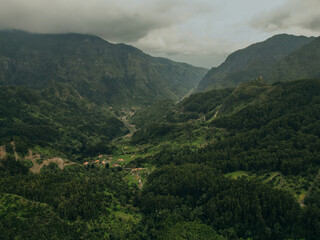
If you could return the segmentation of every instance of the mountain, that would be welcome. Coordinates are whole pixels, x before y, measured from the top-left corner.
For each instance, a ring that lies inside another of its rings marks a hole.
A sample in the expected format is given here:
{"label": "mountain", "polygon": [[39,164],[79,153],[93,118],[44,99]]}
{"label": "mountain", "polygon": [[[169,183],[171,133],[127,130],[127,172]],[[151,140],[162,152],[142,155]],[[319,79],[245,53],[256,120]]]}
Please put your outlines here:
{"label": "mountain", "polygon": [[315,78],[320,79],[320,36],[311,42],[305,45],[296,51],[290,54],[280,61],[275,68],[273,72],[273,80],[275,81],[279,80],[283,81],[287,81],[293,79],[310,79]]}
{"label": "mountain", "polygon": [[[4,167],[0,166],[0,226],[1,234],[0,239],[62,239],[66,240],[87,239],[97,240],[102,239],[140,239],[136,237],[131,238],[134,234],[132,230],[138,222],[139,216],[132,204],[134,189],[130,188],[124,178],[124,173],[100,167],[88,168],[75,164],[69,166],[61,172],[56,165],[52,164],[43,168],[39,174],[10,172]],[[4,166],[10,165],[12,170],[14,165],[26,163],[8,157],[5,161]]]}
{"label": "mountain", "polygon": [[[165,232],[179,222],[201,219],[201,223],[213,226],[217,233],[228,239],[317,239],[320,219],[320,164],[319,160],[320,132],[320,80],[303,80],[268,84],[261,80],[255,80],[241,84],[238,88],[218,89],[194,94],[168,109],[165,113],[166,117],[156,121],[146,114],[146,119],[152,122],[146,123],[132,136],[133,143],[148,144],[150,149],[144,156],[129,163],[143,168],[151,164],[158,166],[149,176],[143,188],[140,207],[152,229],[157,230],[166,225]],[[161,105],[157,104],[154,108],[161,110]],[[168,219],[176,219],[168,224]],[[159,218],[159,212],[164,213]],[[142,120],[140,115],[138,122]]]}
{"label": "mountain", "polygon": [[[116,239],[157,239],[248,239],[295,239],[318,240],[320,231],[320,79],[306,79],[295,81],[268,83],[260,78],[242,83],[238,86],[196,93],[177,102],[172,99],[162,99],[169,87],[164,80],[147,79],[152,86],[164,82],[163,89],[145,88],[147,83],[142,78],[139,86],[131,88],[128,72],[141,73],[140,78],[150,69],[150,76],[156,76],[161,61],[164,78],[178,74],[172,62],[166,66],[167,60],[149,57],[153,65],[142,70],[145,54],[129,46],[110,44],[96,37],[84,35],[40,35],[14,32],[15,36],[10,39],[8,33],[1,44],[0,133],[0,239]],[[282,58],[277,63],[294,59],[298,69],[300,62],[317,52],[316,39]],[[100,83],[100,73],[114,74],[113,83],[107,96],[106,83]],[[130,97],[129,93],[142,94],[139,99]],[[118,106],[141,106],[120,110]],[[279,75],[283,70],[285,65],[279,65]],[[300,55],[293,55],[305,48]],[[150,98],[151,93],[158,94]],[[143,103],[151,106],[142,107]]]}
{"label": "mountain", "polygon": [[29,148],[39,147],[46,150],[51,156],[62,155],[73,158],[81,153],[81,156],[95,152],[95,149],[99,147],[98,152],[106,152],[109,145],[108,142],[114,138],[124,134],[128,131],[122,121],[108,108],[90,102],[86,99],[82,97],[72,88],[60,83],[56,83],[51,85],[45,90],[39,91],[22,87],[0,87],[0,145],[5,145],[10,142],[14,141],[17,152],[23,156],[27,154]]}
{"label": "mountain", "polygon": [[[209,90],[215,88],[233,87],[241,84],[241,83],[255,79],[261,76],[267,80],[271,80],[273,70],[277,65],[277,63],[300,48],[314,40],[313,37],[296,36],[283,34],[272,37],[263,42],[254,44],[244,49],[238,50],[227,57],[226,61],[216,68],[212,68],[200,82],[197,88],[197,91]],[[294,77],[293,79],[298,79]]]}
{"label": "mountain", "polygon": [[156,100],[166,98],[178,100],[194,88],[207,71],[206,69],[192,66],[187,64],[174,62],[167,59],[152,57],[133,47],[123,44],[112,44],[96,36],[76,34],[35,34],[13,30],[13,31],[0,31],[0,86],[23,86],[36,89],[45,89],[53,82],[60,82],[67,83],[81,95],[97,103],[105,103],[118,106],[145,105]]}
{"label": "mountain", "polygon": [[51,207],[46,204],[37,202],[12,194],[0,194],[0,227],[2,235],[1,239],[40,239],[47,235],[51,236],[45,239],[59,239],[66,238],[66,235],[78,236],[75,226],[72,226],[55,214]]}
{"label": "mountain", "polygon": [[[61,169],[53,161],[36,173],[31,173],[29,169],[46,161],[48,148],[42,147],[42,153],[36,145],[30,149],[34,154],[17,162],[15,154],[22,145],[23,137],[15,137],[15,152],[11,143],[0,144],[0,227],[4,239],[18,238],[41,239],[188,239],[299,239],[315,240],[319,238],[320,208],[320,164],[319,160],[320,138],[320,80],[305,80],[268,84],[259,79],[241,84],[238,88],[217,89],[192,95],[177,103],[167,100],[139,110],[133,119],[138,129],[130,140],[128,136],[113,141],[114,147],[105,152],[97,151],[90,155],[78,152],[83,157]],[[81,97],[74,89],[55,83],[47,89],[39,91],[16,87],[3,87],[0,96],[0,109],[8,109],[1,116],[1,131],[8,126],[16,133],[24,133],[24,129],[30,130],[29,125],[35,124],[31,130],[37,133],[46,127],[59,134],[54,135],[38,134],[33,137],[45,140],[52,135],[51,148],[62,146],[78,151],[79,146],[78,135],[89,143],[99,137],[99,129],[110,126],[104,122],[107,116],[97,110],[105,108],[94,105]],[[102,165],[101,161],[108,161],[111,165]]]}

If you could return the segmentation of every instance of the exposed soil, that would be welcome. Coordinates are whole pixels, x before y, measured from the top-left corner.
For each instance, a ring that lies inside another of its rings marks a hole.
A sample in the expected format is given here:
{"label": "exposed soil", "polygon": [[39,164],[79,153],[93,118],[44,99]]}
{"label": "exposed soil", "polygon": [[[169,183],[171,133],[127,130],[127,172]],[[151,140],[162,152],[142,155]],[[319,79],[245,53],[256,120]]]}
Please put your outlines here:
{"label": "exposed soil", "polygon": [[141,190],[143,186],[143,184],[142,179],[139,173],[140,173],[141,170],[145,170],[147,168],[132,168],[134,169],[126,168],[131,170],[131,174],[134,176],[136,176],[136,180],[138,181],[138,186]]}
{"label": "exposed soil", "polygon": [[19,160],[20,158],[17,152],[16,153],[16,148],[15,143],[13,140],[10,144],[12,145],[14,153],[14,156],[16,160]]}
{"label": "exposed soil", "polygon": [[133,134],[136,130],[136,126],[134,124],[130,124],[129,118],[130,119],[135,113],[134,111],[130,111],[128,112],[124,112],[125,115],[119,119],[122,121],[129,131],[129,133],[124,136],[120,137],[121,138],[128,138],[132,137]]}
{"label": "exposed soil", "polygon": [[214,120],[217,116],[219,112],[219,111],[218,109],[213,118]]}
{"label": "exposed soil", "polygon": [[7,155],[5,146],[0,146],[0,160],[4,159],[6,156]]}
{"label": "exposed soil", "polygon": [[31,172],[36,173],[40,173],[41,169],[43,166],[47,166],[51,163],[55,163],[57,164],[59,169],[63,170],[66,166],[75,164],[76,163],[70,162],[71,163],[66,163],[65,160],[64,160],[60,158],[53,158],[44,160],[40,165],[39,163],[38,165],[37,160],[40,159],[40,155],[38,154],[33,154],[31,150],[29,150],[29,154],[25,159],[31,160],[33,164],[33,165],[30,169]]}

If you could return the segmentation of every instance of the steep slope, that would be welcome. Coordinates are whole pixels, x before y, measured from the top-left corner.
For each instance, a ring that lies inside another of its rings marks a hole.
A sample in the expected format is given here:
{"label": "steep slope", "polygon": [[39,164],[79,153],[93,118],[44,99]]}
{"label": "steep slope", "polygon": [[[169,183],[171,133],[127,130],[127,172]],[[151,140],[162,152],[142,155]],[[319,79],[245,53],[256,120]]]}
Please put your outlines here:
{"label": "steep slope", "polygon": [[73,34],[34,34],[18,31],[0,31],[0,85],[11,86],[23,86],[38,89],[44,89],[52,82],[62,82],[67,83],[75,89],[82,95],[98,103],[108,103],[112,105],[126,105],[147,104],[159,99],[166,98],[177,100],[194,87],[205,74],[207,70],[182,63],[178,63],[162,58],[154,58],[131,46],[123,44],[111,44],[96,36]]}
{"label": "steep slope", "polygon": [[88,152],[91,147],[103,140],[105,144],[101,147],[106,150],[106,146],[109,141],[115,137],[125,134],[127,130],[124,125],[108,108],[91,103],[80,96],[73,88],[69,88],[60,84],[52,84],[48,89],[41,91],[34,90],[21,87],[0,87],[0,146],[12,141],[16,142],[17,151],[21,154],[26,154],[29,148],[36,145],[44,147],[50,147],[57,153],[63,153],[68,155]]}
{"label": "steep slope", "polygon": [[70,239],[74,239],[81,236],[76,231],[76,227],[58,217],[48,205],[43,203],[35,202],[13,194],[6,194],[0,193],[0,221],[1,239]]}
{"label": "steep slope", "polygon": [[241,83],[255,79],[261,76],[269,81],[271,73],[274,68],[276,63],[293,52],[312,41],[315,38],[309,37],[288,35],[286,34],[280,34],[266,40],[266,41],[254,44],[244,49],[235,52],[228,56],[225,62],[216,68],[212,68],[200,82],[197,91],[208,90],[215,88],[231,87],[240,85]]}
{"label": "steep slope", "polygon": [[[313,192],[313,187],[319,185],[319,179],[320,113],[320,80],[303,80],[277,83],[270,85],[258,79],[242,84],[234,89],[217,89],[192,95],[174,106],[170,106],[166,112],[162,109],[166,116],[157,122],[147,114],[144,119],[151,124],[146,123],[133,135],[133,141],[155,145],[142,158],[130,163],[142,168],[154,163],[158,167],[149,176],[143,188],[140,205],[145,217],[147,226],[154,230],[149,233],[171,232],[170,227],[182,222],[200,219],[200,223],[213,226],[217,233],[228,239],[317,239],[319,235],[318,227],[320,218],[319,203],[319,186]],[[158,114],[164,104],[155,107],[154,115]],[[185,121],[186,113],[193,117]],[[301,205],[301,199],[305,199],[305,205]],[[148,156],[153,151],[155,156]],[[182,232],[175,228],[177,234]],[[162,230],[162,226],[169,226]]]}
{"label": "steep slope", "polygon": [[[177,146],[174,142],[191,145],[200,142],[201,146],[195,153],[192,146],[189,150],[183,149],[174,155],[165,149],[154,158],[155,164],[196,162],[205,163],[224,172],[243,170],[248,171],[280,171],[286,175],[294,175],[315,173],[320,166],[318,162],[320,138],[319,123],[320,113],[319,109],[320,80],[302,80],[268,85],[261,81],[257,80],[243,84],[232,91],[231,89],[213,90],[208,92],[196,94],[185,100],[161,122],[152,122],[152,128],[146,124],[134,134],[133,139],[136,142],[156,143],[162,141],[171,141],[169,148]],[[173,121],[182,118],[176,115],[184,116],[188,113],[196,116],[187,120]],[[201,108],[192,106],[206,106],[208,101],[212,107]]]}
{"label": "steep slope", "polygon": [[297,50],[286,57],[279,63],[273,72],[273,81],[287,81],[293,79],[320,78],[320,36],[308,44]]}
{"label": "steep slope", "polygon": [[[138,239],[140,238],[118,237],[123,235],[128,236],[128,231],[133,236],[132,228],[137,224],[136,217],[140,217],[132,205],[135,191],[124,181],[125,172],[112,171],[104,167],[86,168],[76,164],[60,171],[55,164],[51,164],[43,168],[39,174],[21,173],[14,171],[9,172],[6,167],[0,167],[0,240],[15,239],[90,239],[94,240],[103,239]],[[11,169],[21,161],[6,159],[11,162]],[[126,216],[121,218],[117,216]]]}
{"label": "steep slope", "polygon": [[[305,80],[267,84],[260,80],[255,80],[235,88],[218,89],[193,95],[174,105],[168,101],[159,103],[147,112],[143,110],[137,121],[139,130],[134,134],[148,144],[130,145],[127,138],[117,142],[119,148],[112,154],[114,159],[125,158],[126,167],[108,167],[98,164],[87,167],[77,164],[66,167],[63,171],[53,164],[43,168],[39,174],[30,174],[25,162],[15,160],[13,154],[8,151],[8,158],[0,161],[0,228],[5,239],[13,238],[18,228],[17,237],[26,238],[81,239],[281,239],[318,239],[320,218],[319,186],[320,112],[320,80]],[[65,99],[76,98],[78,93],[54,88],[53,95]],[[143,179],[143,189],[137,189],[128,177]],[[40,237],[35,231],[39,225]],[[151,124],[142,123],[143,118]],[[298,204],[305,198],[304,205]]]}

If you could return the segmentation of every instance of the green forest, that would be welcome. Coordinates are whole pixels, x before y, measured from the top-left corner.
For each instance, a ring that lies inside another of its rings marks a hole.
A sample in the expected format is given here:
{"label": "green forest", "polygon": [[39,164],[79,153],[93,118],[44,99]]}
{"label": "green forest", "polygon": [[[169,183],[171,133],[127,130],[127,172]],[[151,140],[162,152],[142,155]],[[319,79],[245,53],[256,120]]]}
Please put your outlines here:
{"label": "green forest", "polygon": [[0,110],[1,114],[0,123],[0,142],[3,145],[15,140],[16,150],[19,154],[25,155],[28,153],[28,149],[37,146],[48,149],[48,154],[57,154],[65,156],[72,159],[76,159],[84,154],[91,154],[96,152],[95,148],[102,143],[105,150],[110,144],[110,140],[116,137],[124,134],[128,131],[122,122],[116,116],[117,112],[113,111],[107,106],[100,106],[93,103],[80,96],[76,90],[62,84],[53,84],[44,91],[38,91],[22,87],[0,87]]}
{"label": "green forest", "polygon": [[[261,78],[235,87],[194,94],[176,103],[170,100],[163,100],[149,106],[132,108],[126,111],[105,105],[98,105],[81,96],[77,91],[65,84],[53,84],[44,90],[33,90],[21,87],[0,87],[0,142],[0,239],[174,239],[228,239],[241,240],[296,239],[319,240],[320,229],[320,80],[306,80],[267,84]],[[62,167],[54,158],[59,157],[65,161]]]}

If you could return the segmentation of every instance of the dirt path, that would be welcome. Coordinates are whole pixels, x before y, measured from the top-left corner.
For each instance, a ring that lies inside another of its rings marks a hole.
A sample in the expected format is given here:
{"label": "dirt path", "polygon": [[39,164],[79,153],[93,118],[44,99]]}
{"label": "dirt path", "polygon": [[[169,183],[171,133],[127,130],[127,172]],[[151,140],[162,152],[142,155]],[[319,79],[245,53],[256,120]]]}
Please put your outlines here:
{"label": "dirt path", "polygon": [[194,88],[190,89],[189,92],[184,95],[181,99],[176,102],[176,104],[177,104],[182,101],[186,98],[193,94],[196,88],[195,86]]}
{"label": "dirt path", "polygon": [[33,154],[31,150],[29,150],[29,154],[25,159],[31,160],[33,164],[33,165],[30,169],[31,172],[36,173],[40,173],[41,170],[43,166],[47,166],[51,163],[55,163],[57,164],[59,169],[63,170],[65,166],[76,164],[72,162],[68,163],[65,163],[65,160],[64,160],[60,158],[53,158],[44,160],[40,165],[39,163],[38,165],[37,160],[40,159],[40,155],[38,154]]}
{"label": "dirt path", "polygon": [[280,176],[280,181],[278,186],[275,187],[281,189],[283,186],[285,182],[285,180],[283,174],[281,172],[277,172],[275,173],[270,177],[268,178],[268,182],[273,180],[275,177]]}
{"label": "dirt path", "polygon": [[124,124],[129,131],[129,133],[125,135],[118,137],[112,140],[115,141],[119,139],[125,138],[129,138],[133,136],[134,132],[136,132],[136,126],[134,124],[130,124],[128,118],[131,118],[135,113],[134,111],[130,111],[128,112],[124,112],[124,116],[119,119],[124,123]]}
{"label": "dirt path", "polygon": [[221,108],[223,104],[220,105],[215,108],[216,111],[214,115],[211,119],[211,120],[215,120],[213,119],[217,118],[218,115]]}
{"label": "dirt path", "polygon": [[[5,158],[7,156],[6,147],[4,146],[0,146],[0,160]],[[17,152],[16,153],[16,149],[15,142],[13,141],[9,143],[12,145],[12,146],[14,154],[15,159],[17,160],[21,159],[20,158]]]}
{"label": "dirt path", "polygon": [[139,188],[142,189],[143,187],[143,183],[140,175],[138,175],[139,179],[138,184],[139,184]]}
{"label": "dirt path", "polygon": [[140,172],[141,170],[145,170],[148,168],[125,168],[123,169],[131,170],[131,175],[136,176],[136,180],[138,181],[138,186],[141,190],[143,186],[142,177],[140,176]]}
{"label": "dirt path", "polygon": [[136,130],[136,129],[135,125],[129,123],[128,117],[129,118],[130,118],[136,113],[131,111],[127,113],[125,113],[125,114],[121,119],[122,123],[123,122],[130,132],[130,133],[134,133]]}
{"label": "dirt path", "polygon": [[0,146],[0,160],[4,159],[6,156],[7,155],[5,146]]}
{"label": "dirt path", "polygon": [[303,198],[299,201],[300,207],[304,207],[305,205],[305,199],[312,191],[315,185],[320,179],[320,169],[319,167],[318,173],[314,179],[314,180],[311,185],[308,189],[308,190]]}
{"label": "dirt path", "polygon": [[218,109],[213,118],[214,120],[217,116],[219,112],[219,111]]}
{"label": "dirt path", "polygon": [[16,153],[16,148],[15,143],[13,140],[11,143],[14,153],[14,156],[16,160],[19,160],[20,158],[17,152]]}
{"label": "dirt path", "polygon": [[32,150],[29,149],[28,157],[27,155],[25,158],[27,160],[31,160],[33,163],[33,159],[34,160],[40,159],[40,154],[33,154]]}
{"label": "dirt path", "polygon": [[268,181],[272,181],[273,179],[274,178],[279,175],[281,174],[278,172],[274,173],[271,177],[269,177]]}
{"label": "dirt path", "polygon": [[3,159],[5,159],[7,154],[6,155],[6,151],[5,146],[0,146],[0,168],[1,166],[2,168],[3,164],[1,161]]}
{"label": "dirt path", "polygon": [[124,155],[126,154],[124,150],[124,147],[122,147],[122,151]]}
{"label": "dirt path", "polygon": [[280,190],[283,186],[285,181],[283,176],[281,173],[281,177],[280,182],[278,186],[278,187]]}
{"label": "dirt path", "polygon": [[142,179],[139,173],[139,172],[134,173],[132,174],[136,176],[136,180],[138,181],[138,186],[141,190],[143,186],[143,184]]}

